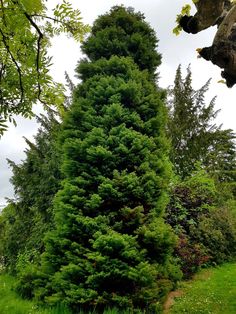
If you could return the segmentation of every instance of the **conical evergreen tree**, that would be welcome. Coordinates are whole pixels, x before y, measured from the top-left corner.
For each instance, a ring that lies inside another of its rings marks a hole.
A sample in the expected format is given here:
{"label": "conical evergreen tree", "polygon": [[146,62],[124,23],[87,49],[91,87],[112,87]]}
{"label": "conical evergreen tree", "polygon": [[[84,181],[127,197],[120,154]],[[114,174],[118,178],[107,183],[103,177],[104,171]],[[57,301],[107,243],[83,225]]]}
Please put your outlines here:
{"label": "conical evergreen tree", "polygon": [[107,59],[114,55],[125,56],[131,57],[141,70],[148,70],[150,76],[155,77],[156,67],[161,63],[161,56],[156,50],[158,41],[155,32],[144,19],[144,15],[139,12],[134,12],[133,8],[124,9],[119,6],[116,6],[108,13],[101,16],[94,22],[89,39],[83,44],[82,51],[88,56],[91,61],[95,61],[103,57]]}
{"label": "conical evergreen tree", "polygon": [[16,272],[16,264],[22,254],[32,263],[38,263],[40,256],[44,250],[44,246],[43,239],[46,232],[52,228],[53,219],[52,218],[52,200],[59,188],[59,184],[61,179],[61,174],[59,170],[59,162],[60,156],[58,152],[55,148],[55,139],[60,126],[54,114],[50,112],[47,117],[43,116],[38,117],[38,122],[40,123],[40,127],[35,137],[34,143],[25,138],[28,147],[25,152],[26,156],[25,161],[18,165],[9,160],[9,163],[12,168],[13,174],[11,181],[14,187],[15,193],[15,199],[11,201],[10,205],[5,208],[2,214],[2,223],[0,228],[5,235],[1,237],[0,242],[1,250],[0,254],[8,271],[12,272]]}
{"label": "conical evergreen tree", "polygon": [[221,126],[217,126],[214,121],[219,111],[215,110],[215,97],[207,105],[205,101],[205,94],[209,87],[210,80],[198,90],[194,90],[192,86],[192,74],[190,68],[187,69],[187,74],[185,78],[182,77],[181,67],[179,66],[176,72],[174,87],[170,91],[168,132],[172,143],[171,155],[171,160],[175,168],[177,174],[184,178],[190,175],[196,169],[196,165],[200,162],[203,167],[214,177],[221,181],[235,181],[236,150],[235,149],[235,135],[232,130],[223,130]]}
{"label": "conical evergreen tree", "polygon": [[[154,49],[157,41],[153,36],[153,31],[144,20],[143,16],[123,7],[114,7],[110,13],[101,17],[95,22],[92,34],[85,43],[83,48],[90,59],[79,64],[77,71],[82,83],[76,88],[72,105],[64,120],[60,137],[63,154],[62,170],[65,177],[62,189],[58,192],[54,202],[55,220],[56,229],[47,236],[46,247],[42,262],[42,270],[47,282],[46,286],[35,283],[35,295],[41,295],[48,304],[64,303],[73,308],[77,314],[79,308],[88,309],[96,307],[96,313],[108,306],[134,309],[141,308],[142,313],[155,313],[168,292],[173,286],[173,279],[179,271],[169,262],[175,240],[171,229],[164,222],[162,215],[168,199],[166,192],[171,172],[171,166],[167,158],[168,144],[165,135],[166,112],[162,93],[158,91],[153,81],[154,73],[154,65],[158,64],[159,56]],[[143,58],[138,46],[130,46],[128,40],[134,36],[148,42],[149,34],[153,49],[148,52],[156,60],[145,66],[146,55]],[[103,54],[103,50],[110,43],[116,47],[125,47],[125,54],[118,49],[109,48],[109,55]],[[109,42],[101,43],[101,34],[110,34],[111,28],[113,36],[109,35]]]}

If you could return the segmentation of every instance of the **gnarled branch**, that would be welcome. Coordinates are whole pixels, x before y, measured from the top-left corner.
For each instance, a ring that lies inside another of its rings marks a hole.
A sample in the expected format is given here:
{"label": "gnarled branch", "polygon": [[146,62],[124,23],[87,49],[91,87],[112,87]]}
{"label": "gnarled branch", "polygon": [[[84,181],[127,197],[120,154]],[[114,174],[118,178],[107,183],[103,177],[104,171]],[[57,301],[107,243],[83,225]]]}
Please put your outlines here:
{"label": "gnarled branch", "polygon": [[234,5],[230,10],[223,20],[219,26],[213,41],[213,45],[223,40],[227,40],[229,37],[231,33],[233,27],[236,22],[236,5]]}
{"label": "gnarled branch", "polygon": [[201,56],[208,61],[210,61],[224,70],[221,73],[221,75],[226,81],[227,87],[232,87],[236,82],[236,52],[235,29],[234,27],[236,22],[236,4],[232,5],[234,6],[229,7],[229,11],[227,13],[221,21],[218,29],[215,35],[212,46],[208,47],[198,50],[200,55]]}

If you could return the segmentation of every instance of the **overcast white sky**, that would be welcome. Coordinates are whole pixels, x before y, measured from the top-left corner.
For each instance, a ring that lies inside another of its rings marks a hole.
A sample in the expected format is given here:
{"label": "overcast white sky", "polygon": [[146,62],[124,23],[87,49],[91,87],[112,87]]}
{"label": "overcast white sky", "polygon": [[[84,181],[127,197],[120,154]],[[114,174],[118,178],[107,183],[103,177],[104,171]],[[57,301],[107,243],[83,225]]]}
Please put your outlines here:
{"label": "overcast white sky", "polygon": [[[211,76],[212,80],[209,91],[207,94],[207,100],[217,95],[216,109],[222,109],[217,118],[218,123],[223,123],[224,128],[230,128],[236,130],[235,116],[236,112],[236,86],[229,90],[224,84],[217,83],[221,78],[219,68],[204,60],[197,58],[196,48],[210,46],[215,32],[214,28],[207,30],[196,35],[191,35],[182,33],[177,37],[171,33],[174,27],[176,15],[180,12],[183,5],[192,1],[184,0],[124,0],[121,2],[118,0],[80,0],[82,1],[71,0],[75,7],[79,8],[85,23],[92,24],[96,17],[108,11],[112,6],[120,4],[134,7],[136,11],[141,11],[146,17],[146,19],[155,30],[159,39],[159,51],[162,55],[162,64],[159,69],[160,75],[160,86],[165,87],[173,84],[174,77],[177,66],[181,63],[183,71],[190,63],[193,75],[193,85],[195,89],[200,88]],[[9,182],[11,171],[8,167],[6,160],[8,158],[18,163],[25,158],[24,151],[26,146],[22,137],[24,136],[31,139],[36,132],[37,126],[35,122],[18,118],[18,128],[11,127],[5,135],[0,139],[0,204],[6,203],[5,197],[13,197],[13,190]],[[66,70],[73,79],[74,71],[77,62],[81,57],[79,44],[68,38],[61,36],[53,41],[53,45],[50,52],[54,57],[53,62],[52,73],[55,80],[64,82],[64,73]],[[59,1],[50,1],[50,5],[53,5]]]}

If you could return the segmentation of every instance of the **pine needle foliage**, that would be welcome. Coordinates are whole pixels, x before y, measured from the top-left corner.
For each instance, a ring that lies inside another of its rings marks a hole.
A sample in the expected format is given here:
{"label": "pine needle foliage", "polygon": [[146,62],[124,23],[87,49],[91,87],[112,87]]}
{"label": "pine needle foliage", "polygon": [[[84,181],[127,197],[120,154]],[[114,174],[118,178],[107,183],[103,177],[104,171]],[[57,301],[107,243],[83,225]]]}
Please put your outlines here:
{"label": "pine needle foliage", "polygon": [[141,70],[147,69],[151,75],[155,75],[156,68],[161,62],[161,56],[156,50],[158,41],[155,32],[145,20],[144,15],[139,12],[135,12],[133,8],[126,8],[118,6],[114,6],[112,11],[99,17],[94,23],[91,32],[91,34],[86,42],[84,42],[82,49],[85,54],[93,61],[97,60],[103,57],[107,59],[114,55],[125,56],[130,56]]}
{"label": "pine needle foliage", "polygon": [[28,147],[25,152],[26,156],[25,160],[20,164],[16,164],[14,161],[8,160],[13,172],[11,183],[13,184],[15,193],[15,199],[11,200],[9,205],[3,209],[0,218],[0,255],[2,260],[1,264],[6,268],[8,272],[15,273],[19,260],[22,265],[18,271],[25,271],[26,266],[22,261],[32,264],[39,262],[39,258],[44,249],[43,239],[45,234],[52,226],[53,220],[52,215],[52,200],[59,187],[61,176],[59,169],[59,164],[60,154],[55,148],[55,141],[56,135],[60,126],[56,116],[51,112],[47,117],[43,115],[39,117],[40,127],[33,142],[25,138]]}
{"label": "pine needle foliage", "polygon": [[187,76],[183,78],[181,66],[177,69],[173,88],[170,90],[169,107],[169,113],[168,132],[171,140],[172,146],[170,155],[176,172],[181,178],[185,178],[197,169],[197,164],[200,163],[208,172],[211,176],[222,182],[235,182],[236,158],[235,135],[232,129],[222,129],[222,127],[216,124],[215,119],[220,111],[215,109],[215,97],[207,104],[205,95],[209,88],[210,80],[199,89],[195,91],[192,86],[192,73],[190,67],[187,70]]}
{"label": "pine needle foliage", "polygon": [[[153,41],[153,30],[143,21],[143,16],[123,7],[114,7],[110,13],[98,18],[94,25],[93,33],[83,45],[88,54],[89,59],[80,62],[77,69],[78,76],[82,79],[82,83],[75,89],[71,110],[66,114],[59,137],[62,151],[62,170],[65,177],[61,189],[54,198],[55,229],[46,236],[46,251],[42,256],[41,279],[34,282],[34,294],[50,305],[61,303],[67,305],[76,313],[81,309],[86,310],[95,309],[96,313],[102,312],[107,307],[114,307],[135,311],[140,308],[142,313],[155,313],[161,309],[161,303],[179,275],[178,269],[171,263],[170,258],[176,240],[170,227],[166,225],[162,217],[168,198],[166,193],[171,175],[171,166],[168,160],[168,142],[165,136],[166,110],[163,101],[163,93],[159,91],[153,81],[153,72],[148,65],[144,67],[145,59],[138,46],[134,48],[140,56],[140,63],[136,62],[132,48],[127,45],[127,39],[135,34],[143,39],[142,26],[146,33],[143,40],[150,37]],[[100,32],[94,34],[96,28],[109,31],[112,26],[117,46],[125,46],[127,50],[126,55],[112,49],[111,55],[105,55],[96,48],[101,42]],[[113,26],[122,17],[122,22],[117,29]],[[158,55],[153,46],[150,55]],[[140,70],[141,62],[145,69]]]}

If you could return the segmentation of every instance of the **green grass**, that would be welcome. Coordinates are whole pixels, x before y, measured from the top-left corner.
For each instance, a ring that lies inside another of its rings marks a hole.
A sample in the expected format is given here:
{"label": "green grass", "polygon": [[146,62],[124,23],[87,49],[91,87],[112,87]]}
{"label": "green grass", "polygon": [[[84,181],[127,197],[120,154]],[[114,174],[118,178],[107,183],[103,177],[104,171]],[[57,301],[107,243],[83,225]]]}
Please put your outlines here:
{"label": "green grass", "polygon": [[182,292],[183,292],[182,296],[175,298],[173,306],[169,312],[171,314],[181,314],[185,313],[192,314],[236,314],[236,264],[225,264],[223,266],[200,272],[193,281],[187,282],[183,284]]}
{"label": "green grass", "polygon": [[48,309],[40,308],[33,302],[28,300],[24,300],[17,295],[12,288],[14,284],[15,278],[5,274],[1,274],[0,277],[0,314],[71,314],[67,309],[60,307],[62,308],[58,308]]}
{"label": "green grass", "polygon": [[[183,283],[181,289],[183,295],[175,299],[174,305],[170,309],[169,314],[181,314],[185,313],[190,314],[236,314],[236,264],[226,264],[220,267],[203,270],[191,281]],[[35,303],[31,301],[22,299],[16,294],[12,288],[14,284],[14,278],[8,275],[2,274],[0,276],[0,314],[72,314],[66,308],[60,308],[46,309],[37,307]],[[128,312],[121,312],[116,309],[111,309],[104,311],[104,314],[128,314]],[[94,310],[91,314],[97,314]],[[83,314],[81,312],[76,314]]]}

